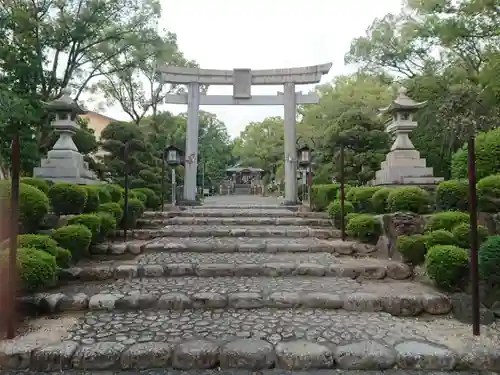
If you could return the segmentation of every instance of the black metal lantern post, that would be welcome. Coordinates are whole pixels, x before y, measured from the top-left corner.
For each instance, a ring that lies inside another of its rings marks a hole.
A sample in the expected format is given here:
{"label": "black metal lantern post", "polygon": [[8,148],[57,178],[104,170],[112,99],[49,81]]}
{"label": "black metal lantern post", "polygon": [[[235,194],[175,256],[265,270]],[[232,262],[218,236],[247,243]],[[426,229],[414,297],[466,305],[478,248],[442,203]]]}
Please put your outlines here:
{"label": "black metal lantern post", "polygon": [[344,144],[342,141],[340,144],[340,153],[339,157],[340,167],[340,174],[339,178],[340,186],[340,217],[341,241],[345,241],[346,237],[345,224],[345,187],[344,164],[345,160],[344,149]]}
{"label": "black metal lantern post", "polygon": [[167,164],[172,167],[171,172],[172,196],[171,194],[172,205],[176,205],[176,180],[175,167],[183,164],[183,158],[184,152],[179,148],[173,145],[170,145],[164,149],[164,160],[166,160]]}
{"label": "black metal lantern post", "polygon": [[124,163],[124,208],[123,207],[124,214],[123,229],[123,233],[124,241],[127,241],[128,221],[128,216],[129,208],[128,204],[129,200],[129,155],[130,143],[126,142],[122,147],[122,156]]}
{"label": "black metal lantern post", "polygon": [[307,178],[307,186],[308,184],[307,192],[309,204],[310,205],[311,190],[312,182],[312,150],[309,146],[305,145],[297,150],[298,161],[299,165],[306,168]]}

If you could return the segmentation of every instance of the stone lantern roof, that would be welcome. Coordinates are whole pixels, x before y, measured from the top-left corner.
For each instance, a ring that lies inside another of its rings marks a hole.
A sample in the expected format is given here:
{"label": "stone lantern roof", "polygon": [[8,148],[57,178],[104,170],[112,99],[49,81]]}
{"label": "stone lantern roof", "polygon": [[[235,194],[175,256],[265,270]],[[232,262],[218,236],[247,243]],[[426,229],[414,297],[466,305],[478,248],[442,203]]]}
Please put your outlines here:
{"label": "stone lantern roof", "polygon": [[404,111],[415,111],[422,108],[426,105],[427,101],[421,102],[417,102],[406,95],[408,91],[404,86],[399,89],[398,95],[392,102],[388,107],[382,108],[380,110],[383,114],[388,113],[392,113]]}
{"label": "stone lantern roof", "polygon": [[71,98],[71,90],[65,87],[62,91],[62,95],[58,98],[50,102],[43,102],[44,105],[48,110],[56,112],[69,113],[73,114],[74,116],[79,115],[85,114],[87,112],[81,108],[76,101]]}

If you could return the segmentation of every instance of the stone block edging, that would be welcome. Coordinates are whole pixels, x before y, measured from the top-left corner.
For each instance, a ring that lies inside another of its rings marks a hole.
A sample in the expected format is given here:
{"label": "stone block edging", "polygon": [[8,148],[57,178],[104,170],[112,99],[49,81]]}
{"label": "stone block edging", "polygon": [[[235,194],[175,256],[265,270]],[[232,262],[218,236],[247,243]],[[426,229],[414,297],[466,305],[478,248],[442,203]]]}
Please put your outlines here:
{"label": "stone block edging", "polygon": [[191,339],[180,343],[152,342],[127,345],[117,342],[104,342],[88,345],[81,345],[77,342],[69,341],[43,346],[35,346],[29,343],[1,342],[0,347],[0,369],[6,370],[60,371],[73,369],[89,371],[118,370],[140,370],[156,368],[173,368],[181,370],[210,369],[218,368],[225,369],[263,370],[274,368],[289,370],[336,369],[351,370],[374,370],[397,369],[408,370],[447,371],[458,369],[496,371],[500,370],[497,353],[493,350],[479,353],[469,352],[459,353],[440,344],[410,340],[400,342],[391,347],[380,342],[371,340],[354,342],[336,346],[329,343],[320,343],[303,340],[282,341],[274,345],[261,339],[239,339],[221,344],[204,339]]}
{"label": "stone block edging", "polygon": [[83,293],[68,295],[62,293],[42,294],[19,298],[19,305],[23,312],[30,314],[49,314],[72,311],[85,311],[138,310],[153,309],[162,310],[217,309],[223,308],[242,309],[275,308],[281,309],[296,308],[344,309],[348,311],[367,312],[386,312],[394,316],[417,316],[423,313],[434,315],[448,314],[452,308],[452,303],[449,297],[439,293],[396,295],[382,295],[360,292],[356,292],[344,295],[324,292],[310,292],[306,293],[288,292],[273,292],[269,294],[253,292],[237,292],[224,294],[213,292],[201,292],[190,295],[178,292],[172,292],[163,294],[135,292],[127,295],[102,293],[89,296]]}
{"label": "stone block edging", "polygon": [[229,218],[209,217],[176,217],[172,218],[154,218],[138,219],[138,226],[146,228],[149,227],[157,227],[171,225],[233,225],[256,226],[268,225],[277,226],[308,226],[330,228],[334,227],[333,223],[330,219],[314,218],[282,217],[253,218],[251,217],[233,217]]}
{"label": "stone block edging", "polygon": [[287,276],[324,276],[356,279],[360,278],[378,280],[384,279],[403,280],[410,278],[413,274],[412,269],[404,263],[390,262],[386,264],[361,265],[338,264],[334,263],[326,265],[311,263],[251,263],[247,264],[217,263],[195,264],[190,263],[154,264],[125,264],[112,266],[104,265],[74,267],[60,271],[60,279],[72,281],[76,280],[83,281],[100,281],[114,279],[150,278],[167,277],[182,277],[186,276],[205,277],[249,276],[253,277],[262,276],[272,277]]}

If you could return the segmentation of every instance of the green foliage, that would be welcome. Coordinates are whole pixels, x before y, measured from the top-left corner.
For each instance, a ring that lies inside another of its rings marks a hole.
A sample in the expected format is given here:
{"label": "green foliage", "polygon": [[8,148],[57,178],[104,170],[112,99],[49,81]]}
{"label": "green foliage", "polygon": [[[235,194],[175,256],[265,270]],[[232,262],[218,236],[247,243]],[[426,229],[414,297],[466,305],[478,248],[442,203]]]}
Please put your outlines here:
{"label": "green foliage", "polygon": [[425,243],[427,248],[429,249],[437,245],[457,245],[456,240],[452,233],[446,230],[440,229],[426,234],[425,239]]}
{"label": "green foliage", "polygon": [[90,230],[92,234],[92,243],[96,243],[100,240],[101,226],[101,217],[96,214],[83,214],[72,217],[68,221],[68,225],[72,225],[79,224],[86,226]]}
{"label": "green foliage", "polygon": [[84,225],[67,225],[54,230],[51,234],[52,238],[58,243],[60,247],[67,249],[70,251],[74,260],[78,260],[87,255],[92,238],[92,232]]}
{"label": "green foliage", "polygon": [[451,180],[447,181],[444,181],[439,184],[436,190],[436,204],[439,210],[448,211],[467,211],[469,202],[469,187],[467,181],[457,180]]}
{"label": "green foliage", "polygon": [[43,192],[43,193],[47,194],[49,189],[49,185],[47,181],[40,178],[26,177],[20,179],[20,182],[24,184],[33,186],[37,188]]}
{"label": "green foliage", "polygon": [[374,212],[378,214],[383,214],[388,212],[387,201],[389,195],[393,189],[389,188],[381,188],[375,192],[372,196],[371,198],[371,202],[373,209]]}
{"label": "green foliage", "polygon": [[455,288],[464,279],[467,274],[469,261],[467,250],[451,245],[438,245],[429,249],[426,256],[425,266],[426,272],[430,279],[434,281],[438,287],[449,290]]}
{"label": "green foliage", "polygon": [[57,246],[54,254],[56,259],[57,266],[61,268],[68,268],[71,266],[72,260],[72,256],[70,251],[61,247]]}
{"label": "green foliage", "polygon": [[160,205],[160,199],[156,193],[151,189],[147,188],[138,188],[133,191],[137,193],[139,192],[143,193],[146,197],[145,207],[148,209],[152,209],[153,210],[157,209]]}
{"label": "green foliage", "polygon": [[381,189],[378,187],[352,187],[349,191],[346,197],[353,205],[356,212],[365,213],[374,213],[374,208],[372,202],[372,196]]}
{"label": "green foliage", "polygon": [[23,248],[33,248],[44,251],[54,256],[56,252],[57,242],[48,235],[34,234],[26,234],[18,236],[18,247]]}
{"label": "green foliage", "polygon": [[109,213],[113,215],[117,223],[121,223],[123,216],[123,211],[122,207],[119,203],[111,202],[112,203],[108,203],[100,205],[99,211],[101,212],[105,212]]}
{"label": "green foliage", "polygon": [[[49,211],[49,201],[46,195],[38,189],[32,186],[26,184],[20,183],[19,200],[19,220],[22,232],[35,232],[40,226],[40,224]],[[10,187],[11,181],[0,181],[0,199],[8,208],[10,205]]]}
{"label": "green foliage", "polygon": [[[496,128],[480,134],[476,137],[475,142],[476,166],[476,172],[478,181],[490,175],[500,174],[500,166],[498,162],[500,159],[500,147],[498,146],[500,143],[500,128]],[[466,144],[452,156],[452,174],[454,178],[461,179],[467,179],[468,175],[467,162],[467,146]]]}
{"label": "green foliage", "polygon": [[95,212],[99,209],[100,201],[100,197],[99,190],[97,189],[93,186],[88,185],[84,187],[87,193],[87,198],[83,211],[85,213],[90,213]]}
{"label": "green foliage", "polygon": [[[340,224],[341,216],[341,201],[337,200],[335,200],[328,205],[327,210],[329,217],[334,220],[334,221],[337,226]],[[354,207],[352,203],[348,201],[344,201],[344,217],[354,212]]]}
{"label": "green foliage", "polygon": [[367,214],[360,214],[349,219],[347,225],[346,230],[348,235],[358,239],[363,242],[369,243],[373,243],[377,241],[382,232],[382,227],[380,222],[375,216]]}
{"label": "green foliage", "polygon": [[99,197],[99,204],[103,204],[107,203],[112,202],[112,197],[110,192],[108,188],[106,188],[106,185],[99,185],[95,186],[95,184],[93,187],[97,193]]}
{"label": "green foliage", "polygon": [[100,229],[100,233],[99,237],[101,241],[103,241],[109,236],[113,234],[116,229],[117,225],[117,223],[115,217],[110,213],[102,211],[96,214],[101,218],[100,224],[101,222]]}
{"label": "green foliage", "polygon": [[[111,197],[111,201],[116,203],[120,202],[123,198],[124,190],[121,186],[114,184],[108,184],[103,186],[103,189],[107,190],[109,193]],[[108,203],[106,202],[101,202],[104,203]]]}
{"label": "green foliage", "polygon": [[[452,232],[458,246],[462,248],[469,249],[471,241],[471,232],[469,223],[463,223],[455,226]],[[481,245],[485,241],[488,236],[488,229],[481,225],[477,225],[478,235],[478,244]]]}
{"label": "green foliage", "polygon": [[440,230],[452,231],[454,227],[460,224],[465,223],[469,223],[469,213],[449,211],[447,212],[441,212],[433,214],[429,219],[427,223],[425,228],[426,232],[430,232]]}
{"label": "green foliage", "polygon": [[313,185],[311,188],[311,205],[315,211],[324,211],[328,207],[329,203],[334,200],[340,187],[338,184],[325,184],[323,185]]}
{"label": "green foliage", "polygon": [[137,220],[141,217],[144,212],[145,208],[143,202],[138,199],[130,199],[128,203],[128,212],[127,217],[124,216],[121,222],[121,227],[123,228],[126,219],[127,227],[131,229],[136,227]]}
{"label": "green foliage", "polygon": [[426,236],[419,234],[412,235],[405,235],[397,237],[397,243],[396,245],[397,249],[401,254],[405,262],[415,266],[424,263],[427,250],[426,243]]}
{"label": "green foliage", "polygon": [[129,193],[129,199],[137,199],[141,201],[144,205],[146,205],[147,199],[147,195],[140,190],[132,189]]}
{"label": "green foliage", "polygon": [[44,251],[31,248],[20,248],[17,252],[17,262],[19,274],[22,284],[22,288],[26,291],[30,292],[39,290],[54,285],[56,281],[57,271],[56,257]]}
{"label": "green foliage", "polygon": [[[500,174],[488,176],[480,180],[477,184],[477,188],[478,204],[480,211],[494,213],[500,212]],[[496,147],[500,148],[500,146]]]}
{"label": "green foliage", "polygon": [[87,190],[83,187],[78,185],[67,183],[55,183],[49,190],[48,196],[54,211],[57,215],[61,215],[78,214],[83,212],[87,199]]}
{"label": "green foliage", "polygon": [[411,212],[419,214],[426,214],[430,209],[431,198],[428,192],[421,188],[417,187],[404,187],[393,189],[389,194],[387,200],[388,212]]}
{"label": "green foliage", "polygon": [[490,285],[496,286],[500,285],[500,236],[491,236],[481,245],[479,253],[479,272],[482,280],[486,282]]}

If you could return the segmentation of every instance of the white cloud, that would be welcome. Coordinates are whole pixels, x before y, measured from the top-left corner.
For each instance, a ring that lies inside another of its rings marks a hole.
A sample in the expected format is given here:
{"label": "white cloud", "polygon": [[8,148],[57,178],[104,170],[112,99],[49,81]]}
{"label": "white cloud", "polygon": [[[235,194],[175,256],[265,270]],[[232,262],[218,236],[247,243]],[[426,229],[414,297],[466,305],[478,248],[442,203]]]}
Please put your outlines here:
{"label": "white cloud", "polygon": [[[263,69],[296,67],[333,62],[333,66],[328,76],[323,80],[330,80],[333,76],[349,72],[349,67],[344,66],[343,60],[352,39],[365,33],[366,29],[376,17],[380,17],[390,12],[398,12],[401,6],[401,0],[310,0],[306,1],[266,0],[241,1],[221,0],[162,0],[163,15],[159,26],[177,34],[180,48],[188,58],[196,60],[202,68],[228,69],[237,68]],[[225,123],[231,136],[237,136],[250,121],[259,121],[268,116],[283,115],[282,107],[266,106],[206,106],[202,109],[215,113]],[[253,86],[252,94],[275,94],[281,87],[259,87]],[[209,88],[209,94],[232,94],[232,88],[219,86]],[[117,107],[107,109],[106,114],[121,119],[126,119],[126,115]],[[168,105],[164,108],[176,113],[187,111],[184,105]],[[306,91],[311,87],[299,87],[299,90]]]}

